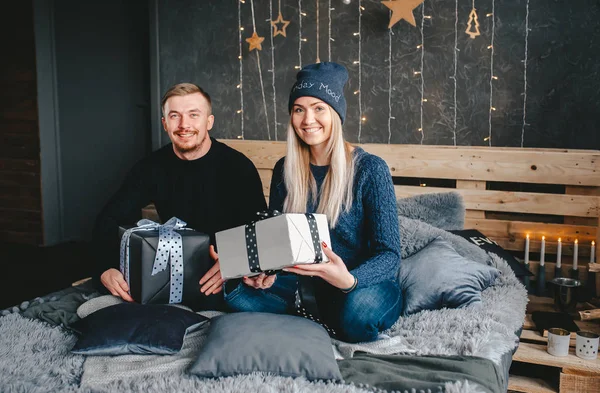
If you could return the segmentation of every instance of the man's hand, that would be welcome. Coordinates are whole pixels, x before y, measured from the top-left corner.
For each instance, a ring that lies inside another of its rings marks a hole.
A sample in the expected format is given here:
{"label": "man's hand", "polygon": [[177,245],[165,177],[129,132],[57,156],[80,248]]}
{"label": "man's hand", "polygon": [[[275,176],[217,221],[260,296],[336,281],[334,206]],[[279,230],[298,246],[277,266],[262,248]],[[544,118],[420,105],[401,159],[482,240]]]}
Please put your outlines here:
{"label": "man's hand", "polygon": [[272,275],[268,276],[264,273],[260,273],[259,275],[251,277],[244,277],[243,280],[244,284],[245,284],[256,289],[267,289],[271,287],[274,283],[276,279],[276,275]]}
{"label": "man's hand", "polygon": [[129,293],[129,288],[127,283],[124,278],[123,274],[119,270],[111,268],[102,273],[100,278],[102,283],[109,291],[113,296],[119,297],[128,302],[134,302],[134,300]]}
{"label": "man's hand", "polygon": [[206,295],[216,294],[222,291],[222,286],[224,282],[221,275],[218,254],[215,252],[213,244],[212,246],[211,244],[209,252],[212,259],[216,262],[200,280],[199,283],[201,287],[200,291]]}

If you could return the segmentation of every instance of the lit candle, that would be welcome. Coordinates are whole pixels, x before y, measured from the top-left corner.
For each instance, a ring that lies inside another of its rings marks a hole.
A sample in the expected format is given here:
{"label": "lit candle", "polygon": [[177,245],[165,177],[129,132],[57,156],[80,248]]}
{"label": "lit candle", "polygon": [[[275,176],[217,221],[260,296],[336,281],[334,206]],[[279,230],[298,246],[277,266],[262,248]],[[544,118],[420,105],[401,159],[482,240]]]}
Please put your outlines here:
{"label": "lit candle", "polygon": [[591,245],[590,256],[590,263],[595,263],[595,241],[592,241]]}
{"label": "lit candle", "polygon": [[558,238],[557,251],[557,258],[556,267],[559,268],[561,267],[561,259],[562,245],[561,238]]}
{"label": "lit candle", "polygon": [[525,248],[524,262],[527,266],[529,263],[529,251],[530,235],[528,234],[526,235]]}
{"label": "lit candle", "polygon": [[573,270],[577,270],[578,266],[577,267],[578,261],[578,239],[576,239],[574,244],[573,259]]}
{"label": "lit candle", "polygon": [[541,246],[540,255],[540,266],[544,266],[545,264],[545,236],[542,236]]}

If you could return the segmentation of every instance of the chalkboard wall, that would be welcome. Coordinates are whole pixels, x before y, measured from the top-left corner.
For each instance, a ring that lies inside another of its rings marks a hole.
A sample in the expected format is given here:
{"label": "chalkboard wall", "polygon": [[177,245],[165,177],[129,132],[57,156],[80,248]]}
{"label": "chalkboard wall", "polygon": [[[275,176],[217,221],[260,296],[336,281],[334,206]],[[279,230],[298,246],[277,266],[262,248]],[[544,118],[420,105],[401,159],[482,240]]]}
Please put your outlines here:
{"label": "chalkboard wall", "polygon": [[[331,60],[346,65],[351,76],[346,91],[348,114],[344,129],[348,140],[363,143],[383,143],[600,149],[599,83],[596,79],[600,69],[600,6],[598,0],[426,0],[414,9],[416,28],[403,19],[389,29],[390,10],[377,0],[351,0],[349,5],[340,0],[157,0],[159,87],[161,93],[175,82],[190,81],[203,86],[213,98],[216,121],[212,135],[218,138],[241,138],[257,140],[284,140],[288,120],[287,99],[299,65]],[[270,20],[276,20],[280,9],[284,20],[290,21],[285,35],[273,36]],[[472,38],[465,32],[474,3],[481,35]],[[249,51],[247,40],[255,30],[263,38],[262,50]]]}

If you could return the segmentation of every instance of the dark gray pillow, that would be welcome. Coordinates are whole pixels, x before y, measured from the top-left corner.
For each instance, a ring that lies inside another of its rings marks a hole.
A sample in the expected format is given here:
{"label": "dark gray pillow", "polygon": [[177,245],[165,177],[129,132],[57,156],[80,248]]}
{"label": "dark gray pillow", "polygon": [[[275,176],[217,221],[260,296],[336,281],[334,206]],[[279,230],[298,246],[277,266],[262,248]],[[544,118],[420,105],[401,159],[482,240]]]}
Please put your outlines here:
{"label": "dark gray pillow", "polygon": [[212,319],[207,338],[195,361],[187,372],[202,377],[225,377],[256,372],[262,372],[291,377],[304,377],[309,380],[330,380],[341,381],[342,377],[333,352],[331,340],[325,329],[317,323],[299,316],[254,312],[240,312],[220,316]]}
{"label": "dark gray pillow", "polygon": [[190,331],[206,323],[208,318],[176,306],[162,305],[142,305],[134,303],[122,303],[101,309],[72,324],[70,328],[80,335],[71,352],[76,354],[91,355],[156,354],[164,355],[176,353],[181,349],[185,335]]}
{"label": "dark gray pillow", "polygon": [[464,307],[479,303],[481,299],[481,291],[493,284],[501,272],[495,268],[464,258],[446,241],[441,238],[436,238],[424,248],[407,258],[402,260],[399,275],[404,298],[404,304],[403,315],[406,316],[424,310],[434,310],[444,308],[457,308]]}

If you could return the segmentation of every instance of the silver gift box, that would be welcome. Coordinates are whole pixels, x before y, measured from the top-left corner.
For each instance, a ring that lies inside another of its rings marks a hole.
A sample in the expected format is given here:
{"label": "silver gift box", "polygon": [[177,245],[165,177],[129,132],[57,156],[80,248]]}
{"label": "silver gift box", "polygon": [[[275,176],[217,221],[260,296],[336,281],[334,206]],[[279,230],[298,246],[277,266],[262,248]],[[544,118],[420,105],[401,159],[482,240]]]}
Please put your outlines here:
{"label": "silver gift box", "polygon": [[[258,258],[260,270],[279,270],[285,267],[301,264],[310,264],[315,262],[315,251],[307,217],[303,214],[293,214],[289,213],[269,218],[256,222],[255,226]],[[246,225],[233,228],[215,233],[219,257],[221,274],[224,280],[256,275],[261,272],[251,272],[248,253],[248,246],[253,246],[247,241],[246,232]],[[327,219],[324,214],[313,214],[316,220],[319,237],[319,247],[321,247],[320,241],[324,241],[331,248],[329,229]],[[321,250],[323,263],[329,261],[328,257]]]}

